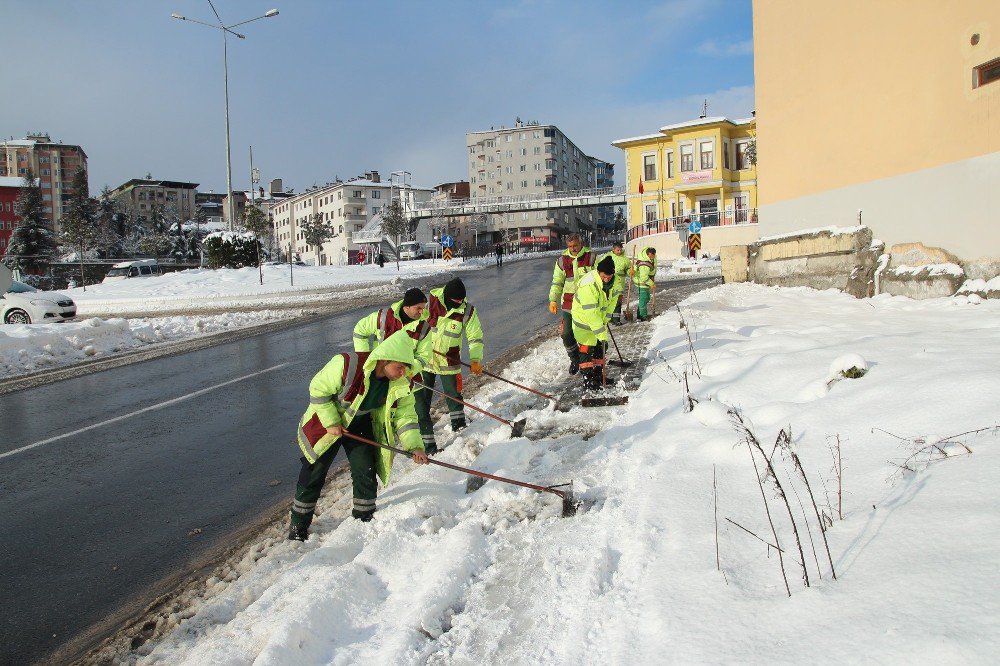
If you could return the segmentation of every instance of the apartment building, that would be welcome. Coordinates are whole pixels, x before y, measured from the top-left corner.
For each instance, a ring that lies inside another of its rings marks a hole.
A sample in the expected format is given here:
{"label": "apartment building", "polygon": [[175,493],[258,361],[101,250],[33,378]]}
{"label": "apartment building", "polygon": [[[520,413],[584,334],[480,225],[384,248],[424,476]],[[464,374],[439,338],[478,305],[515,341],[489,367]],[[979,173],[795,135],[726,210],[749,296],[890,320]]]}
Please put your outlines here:
{"label": "apartment building", "polygon": [[[353,242],[352,234],[360,231],[389,204],[394,188],[389,182],[383,182],[377,171],[371,171],[360,177],[329,183],[289,197],[269,209],[273,219],[276,242],[282,253],[292,252],[307,262],[317,265],[347,265],[349,252],[359,250],[361,246]],[[307,245],[303,237],[302,224],[316,214],[333,226],[335,236],[318,249]],[[427,188],[408,188],[416,201],[428,201],[434,191]]]}
{"label": "apartment building", "polygon": [[30,169],[38,179],[42,194],[45,215],[55,231],[60,231],[59,222],[67,210],[72,192],[72,180],[78,169],[87,170],[87,156],[81,146],[53,142],[48,133],[32,133],[21,139],[11,139],[0,142],[0,177],[11,177],[22,179]]}
{"label": "apartment building", "polygon": [[[555,126],[518,121],[511,127],[468,133],[466,138],[471,199],[475,200],[538,194],[593,188],[598,178],[598,161],[585,153]],[[499,214],[492,216],[491,228],[510,240],[516,239],[523,245],[551,243],[568,232],[595,232],[597,216],[595,209],[577,208],[573,209]]]}
{"label": "apartment building", "polygon": [[771,0],[753,2],[755,100],[758,116],[761,232],[770,235],[805,228],[856,224],[859,216],[886,245],[917,241],[945,248],[965,259],[1000,255],[1000,216],[993,198],[1000,173],[1000,4],[994,0],[964,0],[952,3],[851,0],[829,3]]}
{"label": "apartment building", "polygon": [[0,257],[4,256],[10,243],[11,235],[19,220],[14,211],[14,207],[20,192],[20,188],[23,183],[23,178],[4,176],[0,176]]}
{"label": "apartment building", "polygon": [[[614,164],[591,157],[595,168],[595,187],[600,188],[609,188],[614,186]],[[614,206],[596,208],[595,220],[597,228],[605,232],[610,232],[614,227],[615,216],[616,210]]]}
{"label": "apartment building", "polygon": [[108,197],[136,216],[147,216],[155,209],[161,210],[169,217],[178,216],[182,221],[193,220],[197,211],[197,183],[177,181],[142,179],[131,179],[110,191]]}
{"label": "apartment building", "polygon": [[[625,151],[627,224],[626,241],[654,245],[662,241],[666,245],[656,248],[667,257],[682,255],[679,234],[676,229],[693,221],[703,226],[703,251],[714,254],[722,244],[733,244],[755,240],[757,236],[757,169],[748,156],[754,132],[755,117],[733,120],[723,117],[703,117],[694,120],[663,126],[654,134],[617,140],[611,144]],[[718,233],[714,229],[728,229]]]}
{"label": "apartment building", "polygon": [[[456,247],[461,248],[473,248],[481,240],[483,245],[488,245],[491,241],[490,235],[481,224],[479,220],[474,220],[467,216],[434,217],[430,221],[431,232],[433,236],[438,237],[443,233],[449,234],[455,239]],[[435,187],[431,200],[442,203],[455,200],[467,200],[470,196],[470,184],[467,180],[440,184]]]}

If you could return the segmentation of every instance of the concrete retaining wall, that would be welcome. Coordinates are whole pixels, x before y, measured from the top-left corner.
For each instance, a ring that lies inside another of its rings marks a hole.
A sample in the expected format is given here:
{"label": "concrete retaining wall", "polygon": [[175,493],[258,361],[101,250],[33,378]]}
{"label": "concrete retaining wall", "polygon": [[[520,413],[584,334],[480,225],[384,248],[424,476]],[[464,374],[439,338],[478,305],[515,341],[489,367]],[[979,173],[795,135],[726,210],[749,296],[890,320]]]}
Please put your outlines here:
{"label": "concrete retaining wall", "polygon": [[[746,245],[758,239],[758,224],[715,227],[704,227],[702,231],[702,249],[698,253],[699,258],[704,254],[711,256],[719,255],[722,247],[736,245]],[[677,232],[667,232],[642,237],[627,243],[626,250],[626,256],[632,257],[632,247],[636,246],[636,253],[640,252],[643,247],[655,247],[657,251],[657,257],[661,260],[668,260],[686,257],[686,253],[682,255],[682,247]]]}

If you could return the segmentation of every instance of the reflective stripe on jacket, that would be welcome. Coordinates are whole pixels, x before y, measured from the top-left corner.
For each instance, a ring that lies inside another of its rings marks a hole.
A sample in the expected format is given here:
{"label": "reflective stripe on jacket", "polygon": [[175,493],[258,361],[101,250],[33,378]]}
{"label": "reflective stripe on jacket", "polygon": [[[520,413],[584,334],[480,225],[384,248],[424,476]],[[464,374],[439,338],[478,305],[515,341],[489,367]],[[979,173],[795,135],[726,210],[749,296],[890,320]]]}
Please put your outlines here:
{"label": "reflective stripe on jacket", "polygon": [[[441,375],[452,375],[461,373],[460,356],[463,332],[468,345],[470,361],[482,361],[484,349],[484,337],[482,327],[475,307],[465,299],[459,306],[450,307],[444,302],[443,287],[430,291],[429,307],[430,345],[426,370]],[[440,354],[447,356],[443,359]]]}
{"label": "reflective stripe on jacket", "polygon": [[[370,387],[369,378],[378,360],[396,360],[409,365],[408,376],[390,382],[386,402],[372,411],[373,429],[376,441],[411,451],[423,448],[409,378],[420,371],[420,365],[413,357],[414,340],[404,331],[388,337],[373,353],[337,353],[312,379],[309,386],[310,404],[300,421],[297,436],[299,447],[307,460],[312,464],[339,439],[328,433],[325,428],[337,425],[347,428],[356,416]],[[388,484],[394,452],[381,448],[376,471],[384,484]]]}
{"label": "reflective stripe on jacket", "polygon": [[549,302],[561,303],[562,309],[568,311],[572,309],[573,296],[576,292],[579,281],[582,277],[593,269],[594,263],[590,247],[582,247],[579,255],[573,256],[567,248],[556,260],[549,295]]}
{"label": "reflective stripe on jacket", "polygon": [[608,341],[607,322],[614,307],[609,307],[611,300],[604,290],[604,284],[597,272],[593,271],[582,278],[573,299],[572,310],[572,320],[574,339],[581,345],[593,345],[600,341]]}

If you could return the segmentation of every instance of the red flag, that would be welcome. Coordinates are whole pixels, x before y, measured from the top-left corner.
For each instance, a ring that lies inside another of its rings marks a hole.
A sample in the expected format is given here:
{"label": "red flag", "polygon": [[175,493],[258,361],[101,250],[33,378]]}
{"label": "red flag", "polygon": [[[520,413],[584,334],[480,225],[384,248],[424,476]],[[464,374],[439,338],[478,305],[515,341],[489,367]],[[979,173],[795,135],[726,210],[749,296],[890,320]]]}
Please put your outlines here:
{"label": "red flag", "polygon": [[638,188],[638,191],[641,195],[644,191],[644,189],[642,181],[640,176]]}

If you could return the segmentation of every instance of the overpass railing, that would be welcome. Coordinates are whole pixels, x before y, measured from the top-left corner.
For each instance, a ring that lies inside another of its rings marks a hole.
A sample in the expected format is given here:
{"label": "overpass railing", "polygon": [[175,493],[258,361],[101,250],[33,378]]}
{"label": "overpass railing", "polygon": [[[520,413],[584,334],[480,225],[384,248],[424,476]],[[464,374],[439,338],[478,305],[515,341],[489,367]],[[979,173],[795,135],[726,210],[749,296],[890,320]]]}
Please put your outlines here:
{"label": "overpass railing", "polygon": [[615,196],[625,196],[625,185],[620,186],[564,191],[557,191],[508,196],[483,197],[417,202],[413,206],[413,210],[421,212],[452,209],[462,207],[483,207],[538,203],[542,202],[586,198],[595,198]]}

